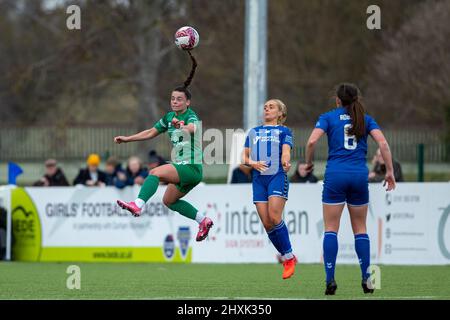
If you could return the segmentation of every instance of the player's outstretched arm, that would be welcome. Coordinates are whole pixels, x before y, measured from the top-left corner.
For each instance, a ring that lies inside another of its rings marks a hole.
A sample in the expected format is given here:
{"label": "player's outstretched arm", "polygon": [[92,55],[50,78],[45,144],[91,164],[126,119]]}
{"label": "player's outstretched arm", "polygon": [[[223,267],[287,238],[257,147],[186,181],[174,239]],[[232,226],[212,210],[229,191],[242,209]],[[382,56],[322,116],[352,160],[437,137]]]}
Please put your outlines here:
{"label": "player's outstretched arm", "polygon": [[312,171],[314,165],[313,164],[314,153],[316,144],[325,132],[322,129],[318,128],[314,128],[308,140],[306,148],[306,156],[305,158],[307,167],[304,169],[308,172]]}
{"label": "player's outstretched arm", "polygon": [[123,143],[138,141],[148,140],[153,138],[160,134],[159,133],[153,126],[153,128],[139,132],[139,133],[129,136],[117,136],[114,138],[114,142],[118,144]]}
{"label": "player's outstretched arm", "polygon": [[370,136],[374,139],[380,149],[380,151],[386,166],[385,184],[387,184],[387,191],[395,189],[395,179],[393,170],[393,166],[392,155],[390,150],[389,145],[382,132],[380,129],[374,129],[370,131]]}

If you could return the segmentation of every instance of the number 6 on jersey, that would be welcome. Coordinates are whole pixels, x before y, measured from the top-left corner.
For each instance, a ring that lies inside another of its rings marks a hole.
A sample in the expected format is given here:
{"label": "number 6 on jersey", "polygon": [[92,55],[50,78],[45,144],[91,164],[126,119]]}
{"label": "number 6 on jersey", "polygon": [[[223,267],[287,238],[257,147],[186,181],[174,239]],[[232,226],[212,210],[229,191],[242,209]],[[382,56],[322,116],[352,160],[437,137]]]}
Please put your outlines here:
{"label": "number 6 on jersey", "polygon": [[[357,140],[355,135],[350,135],[349,136],[348,131],[352,125],[353,124],[347,124],[345,125],[344,126],[344,145],[345,149],[349,150],[353,150],[356,149],[357,145]],[[351,144],[348,142],[351,141]]]}

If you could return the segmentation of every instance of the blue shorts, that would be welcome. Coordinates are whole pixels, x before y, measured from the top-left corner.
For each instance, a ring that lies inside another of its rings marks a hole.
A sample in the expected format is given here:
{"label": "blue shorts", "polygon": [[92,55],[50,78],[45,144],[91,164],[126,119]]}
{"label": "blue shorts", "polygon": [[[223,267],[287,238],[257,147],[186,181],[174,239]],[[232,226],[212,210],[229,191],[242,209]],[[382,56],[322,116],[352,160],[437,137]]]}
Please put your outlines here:
{"label": "blue shorts", "polygon": [[322,202],[325,204],[331,204],[333,205],[346,203],[351,206],[361,206],[369,203],[368,174],[364,173],[325,173],[322,197]]}
{"label": "blue shorts", "polygon": [[252,182],[253,194],[253,202],[267,202],[269,197],[276,196],[288,199],[289,183],[287,176],[285,172],[278,172],[277,174],[271,175],[255,175]]}

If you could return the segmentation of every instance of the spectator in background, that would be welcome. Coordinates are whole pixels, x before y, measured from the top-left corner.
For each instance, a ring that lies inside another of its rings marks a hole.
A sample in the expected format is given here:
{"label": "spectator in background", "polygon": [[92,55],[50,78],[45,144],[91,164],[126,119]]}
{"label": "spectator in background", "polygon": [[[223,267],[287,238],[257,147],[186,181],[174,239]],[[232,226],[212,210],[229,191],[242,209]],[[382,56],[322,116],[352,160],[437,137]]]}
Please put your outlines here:
{"label": "spectator in background", "polygon": [[317,177],[313,174],[313,170],[312,169],[309,173],[305,171],[306,167],[306,164],[303,164],[299,162],[297,164],[296,170],[294,174],[290,179],[290,182],[297,183],[317,183],[318,181]]}
{"label": "spectator in background", "polygon": [[231,183],[233,184],[242,183],[252,183],[252,179],[251,174],[252,168],[245,165],[241,164],[233,170],[232,175]]}
{"label": "spectator in background", "polygon": [[[386,167],[379,148],[378,148],[372,160],[372,169],[369,173],[369,182],[380,182],[384,181],[385,176],[386,172]],[[403,182],[404,180],[400,163],[393,158],[393,165],[395,181],[398,182]]]}
{"label": "spectator in background", "polygon": [[70,186],[62,170],[57,165],[57,161],[54,159],[49,159],[45,161],[45,173],[43,177],[39,180],[34,183],[33,186]]}
{"label": "spectator in background", "polygon": [[[157,154],[158,153],[154,150],[150,150],[148,154],[148,158],[147,167],[149,173],[152,169],[162,165],[166,164],[167,162],[164,158]],[[161,181],[160,181],[159,185],[167,185],[168,183]]]}
{"label": "spectator in background", "polygon": [[106,186],[106,173],[98,169],[98,167],[100,164],[100,159],[99,155],[95,154],[90,154],[87,160],[87,167],[84,169],[80,169],[78,174],[74,181],[74,185],[82,184],[88,186]]}
{"label": "spectator in background", "polygon": [[149,171],[156,167],[166,164],[167,162],[163,157],[159,156],[155,150],[150,150],[148,154],[148,160],[147,165],[148,171]]}
{"label": "spectator in background", "polygon": [[142,166],[142,161],[137,157],[133,156],[129,158],[127,167],[125,172],[117,172],[117,178],[115,184],[116,187],[121,189],[127,186],[132,186],[136,184],[138,185],[142,185],[145,179],[148,175],[148,170]]}
{"label": "spectator in background", "polygon": [[105,168],[106,180],[106,185],[109,186],[114,186],[116,182],[117,178],[117,174],[120,172],[124,172],[124,171],[121,164],[117,159],[116,157],[112,156],[107,159]]}

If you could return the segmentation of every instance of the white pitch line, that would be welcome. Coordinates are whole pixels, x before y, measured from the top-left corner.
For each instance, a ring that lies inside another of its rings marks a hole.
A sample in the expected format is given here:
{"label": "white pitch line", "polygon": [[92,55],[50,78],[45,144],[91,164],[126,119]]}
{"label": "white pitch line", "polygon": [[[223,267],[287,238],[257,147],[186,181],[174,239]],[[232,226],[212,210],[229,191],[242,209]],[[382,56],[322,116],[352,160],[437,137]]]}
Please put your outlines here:
{"label": "white pitch line", "polygon": [[151,300],[176,300],[181,301],[186,300],[184,301],[195,300],[212,300],[210,301],[219,300],[238,301],[242,300],[263,301],[293,301],[300,300],[298,301],[307,300],[326,300],[324,299],[318,299],[296,298],[271,298],[249,297],[242,297],[238,298],[226,297],[192,297],[188,298],[184,297],[183,297],[172,299],[162,298],[157,299],[151,298]]}
{"label": "white pitch line", "polygon": [[187,300],[185,301],[194,300],[231,300],[229,301],[238,300],[252,300],[256,301],[273,300],[319,300],[321,299],[292,298],[272,298],[250,297],[240,297],[236,298],[232,297],[169,297],[171,298],[165,297],[152,297],[150,298],[141,298],[138,300]]}
{"label": "white pitch line", "polygon": [[[191,296],[193,297],[185,296],[180,296],[176,297],[160,297],[140,298],[146,300],[261,300],[322,300],[330,300],[326,298],[300,298],[284,297],[278,298],[256,297],[205,297]],[[365,297],[356,297],[341,299],[342,300],[364,300],[369,299],[374,300],[381,299],[385,300],[394,299],[449,299],[449,297],[429,296],[400,296],[388,297],[370,296]],[[333,296],[339,299],[339,295]],[[335,300],[341,300],[337,299]]]}
{"label": "white pitch line", "polygon": [[450,297],[438,296],[396,296],[398,297],[395,296],[391,297],[378,297],[378,299],[447,299]]}

